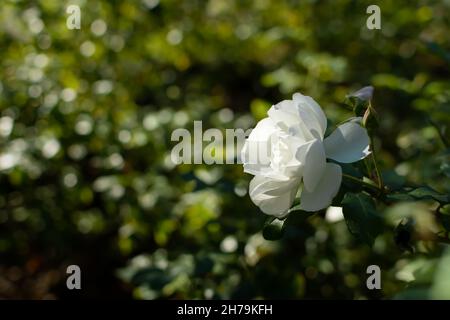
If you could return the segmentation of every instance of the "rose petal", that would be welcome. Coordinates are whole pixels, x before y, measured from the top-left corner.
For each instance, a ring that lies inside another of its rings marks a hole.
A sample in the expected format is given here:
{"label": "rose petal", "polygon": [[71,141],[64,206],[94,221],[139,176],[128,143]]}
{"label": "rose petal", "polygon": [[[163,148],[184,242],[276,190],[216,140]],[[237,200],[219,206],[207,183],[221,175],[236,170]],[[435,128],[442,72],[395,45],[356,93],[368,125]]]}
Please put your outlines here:
{"label": "rose petal", "polygon": [[284,100],[274,105],[268,110],[268,116],[278,125],[283,129],[286,130],[291,126],[297,125],[299,123],[298,114],[296,113],[295,106],[292,100]]}
{"label": "rose petal", "polygon": [[271,119],[283,130],[294,136],[296,136],[306,141],[311,140],[313,136],[304,121],[300,116],[299,109],[295,103],[291,100],[284,100],[279,103],[273,106],[268,110],[268,114]]}
{"label": "rose petal", "polygon": [[258,122],[255,128],[254,128],[245,142],[241,152],[241,158],[243,163],[244,171],[245,172],[256,175],[261,174],[270,170],[270,159],[271,141],[271,137],[278,129],[273,121],[269,118],[265,118]]}
{"label": "rose petal", "polygon": [[285,216],[291,207],[298,189],[300,180],[298,179],[293,179],[286,181],[280,181],[260,176],[256,176],[250,181],[249,192],[251,200],[266,214],[281,217]]}
{"label": "rose petal", "polygon": [[[301,116],[304,120],[305,124],[307,124],[312,132],[316,131],[322,140],[327,127],[327,120],[325,115],[322,109],[316,101],[312,98],[308,96],[303,95],[300,93],[295,93],[293,96],[293,100],[298,106],[301,111]],[[315,121],[310,121],[305,118],[304,119],[305,115],[311,115]],[[318,137],[315,135],[316,139]]]}
{"label": "rose petal", "polygon": [[300,200],[300,208],[303,210],[313,212],[323,209],[327,207],[331,204],[332,200],[339,190],[341,184],[342,178],[342,171],[340,166],[336,164],[332,163],[327,163],[325,171],[319,183],[316,187],[312,192],[304,188],[301,193]]}
{"label": "rose petal", "polygon": [[305,188],[310,191],[314,190],[320,181],[325,169],[326,164],[326,160],[325,151],[323,147],[322,141],[316,139],[308,142],[301,146],[298,150],[296,156],[303,165],[303,179]]}
{"label": "rose petal", "polygon": [[295,136],[290,135],[284,132],[278,133],[272,136],[271,162],[270,166],[274,171],[278,172],[288,178],[297,177],[301,174],[303,165],[296,156],[298,150],[305,142],[301,139]]}
{"label": "rose petal", "polygon": [[370,140],[366,130],[359,123],[353,122],[347,122],[338,127],[331,135],[325,138],[324,142],[326,157],[342,163],[350,163],[355,162],[364,158],[370,154],[369,147]]}

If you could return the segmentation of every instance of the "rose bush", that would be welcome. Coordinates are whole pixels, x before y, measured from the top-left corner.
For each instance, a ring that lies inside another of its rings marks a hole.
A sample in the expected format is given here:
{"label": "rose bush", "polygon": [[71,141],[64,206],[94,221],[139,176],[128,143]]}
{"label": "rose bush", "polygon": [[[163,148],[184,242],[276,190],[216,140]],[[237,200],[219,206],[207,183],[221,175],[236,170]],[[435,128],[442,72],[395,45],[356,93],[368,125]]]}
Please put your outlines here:
{"label": "rose bush", "polygon": [[342,170],[338,164],[326,160],[330,159],[342,163],[351,163],[362,159],[370,154],[369,148],[370,140],[366,130],[361,124],[361,117],[353,118],[339,126],[328,137],[324,138],[327,125],[327,119],[319,104],[310,97],[297,93],[289,100],[285,100],[271,107],[268,113],[268,117],[261,120],[256,126],[246,141],[242,150],[242,159],[245,172],[255,175],[250,183],[249,192],[251,199],[264,213],[281,218],[287,214],[300,188],[300,209],[314,212],[328,207],[340,188],[342,177]]}

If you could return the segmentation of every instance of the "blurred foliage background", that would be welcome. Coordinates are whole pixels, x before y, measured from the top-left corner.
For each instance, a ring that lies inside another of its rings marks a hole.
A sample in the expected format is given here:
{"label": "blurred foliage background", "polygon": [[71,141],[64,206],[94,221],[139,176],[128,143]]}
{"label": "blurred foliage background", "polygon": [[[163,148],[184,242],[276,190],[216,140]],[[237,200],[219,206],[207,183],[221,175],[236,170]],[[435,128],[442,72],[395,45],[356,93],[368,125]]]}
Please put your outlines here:
{"label": "blurred foliage background", "polygon": [[[373,103],[380,117],[380,127],[375,140],[384,174],[416,184],[428,184],[443,193],[450,192],[448,134],[443,127],[450,125],[450,1],[400,0],[373,1],[211,0],[153,0],[113,1],[2,0],[0,10],[0,298],[202,298],[280,298],[357,299],[417,297],[450,298],[449,248],[425,241],[413,242],[414,252],[404,251],[394,242],[394,228],[402,218],[413,217],[417,228],[433,228],[433,201],[407,202],[378,209],[389,227],[370,247],[353,239],[341,217],[329,210],[310,217],[294,216],[281,242],[265,241],[260,233],[266,218],[246,195],[251,176],[243,174],[242,165],[173,165],[170,160],[171,132],[178,127],[192,129],[194,120],[203,120],[203,128],[252,128],[271,104],[288,98],[296,91],[315,97],[330,118],[330,128],[352,115],[342,104],[347,94],[368,84],[376,87]],[[77,263],[82,269],[82,291],[76,292],[66,290],[66,266]],[[382,291],[366,289],[366,267],[372,263],[382,267]],[[366,8],[372,3],[381,6],[381,30],[366,29]],[[81,7],[81,30],[68,30],[66,8],[72,3]]]}

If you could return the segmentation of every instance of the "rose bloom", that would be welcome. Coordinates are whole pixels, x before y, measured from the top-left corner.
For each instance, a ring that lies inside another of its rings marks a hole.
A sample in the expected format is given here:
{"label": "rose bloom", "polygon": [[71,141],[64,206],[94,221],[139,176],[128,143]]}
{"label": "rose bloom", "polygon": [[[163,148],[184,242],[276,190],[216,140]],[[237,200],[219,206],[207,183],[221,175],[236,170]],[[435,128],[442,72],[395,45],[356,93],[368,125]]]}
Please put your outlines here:
{"label": "rose bloom", "polygon": [[252,131],[244,144],[241,155],[245,172],[256,176],[250,181],[249,194],[252,200],[264,213],[281,218],[286,216],[293,203],[298,192],[300,192],[300,209],[313,212],[328,207],[339,190],[342,179],[342,171],[340,165],[326,161],[330,159],[342,163],[351,163],[362,159],[369,155],[369,139],[366,129],[361,126],[361,118],[353,118],[341,125],[328,137],[324,138],[327,125],[327,119],[321,108],[311,97],[296,93],[291,100],[285,100],[271,107],[268,112],[268,117],[261,120]]}

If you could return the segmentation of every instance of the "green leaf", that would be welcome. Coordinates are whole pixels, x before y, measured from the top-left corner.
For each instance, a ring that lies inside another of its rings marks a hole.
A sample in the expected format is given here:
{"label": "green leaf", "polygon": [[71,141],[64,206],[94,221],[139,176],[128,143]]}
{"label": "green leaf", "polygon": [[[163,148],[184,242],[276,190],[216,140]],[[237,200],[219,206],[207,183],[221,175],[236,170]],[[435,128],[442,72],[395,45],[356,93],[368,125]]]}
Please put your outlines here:
{"label": "green leaf", "polygon": [[333,198],[331,206],[341,206],[341,203],[345,195],[348,191],[348,188],[342,187],[341,187],[338,192],[336,196]]}
{"label": "green leaf", "polygon": [[450,177],[450,148],[448,148],[445,150],[436,157],[438,159],[440,159],[440,172],[442,172],[445,176]]}
{"label": "green leaf", "polygon": [[197,258],[195,262],[196,262],[195,267],[195,275],[204,275],[208,273],[212,270],[214,266],[214,262],[210,257],[206,256],[202,256],[202,257]]}
{"label": "green leaf", "polygon": [[450,53],[446,51],[443,47],[438,44],[438,43],[430,41],[425,42],[425,44],[429,51],[430,51],[444,60],[448,63],[450,64]]}
{"label": "green leaf", "polygon": [[382,172],[382,178],[385,186],[386,186],[391,190],[393,191],[401,189],[404,185],[406,181],[405,177],[403,176],[398,175],[395,171],[391,170],[387,171]]}
{"label": "green leaf", "polygon": [[407,219],[403,219],[397,226],[395,230],[394,239],[395,243],[399,246],[400,249],[409,251],[410,253],[414,252],[414,249],[411,244],[412,234],[414,230],[414,220],[411,218]]}
{"label": "green leaf", "polygon": [[403,190],[403,192],[388,195],[387,197],[389,200],[400,201],[429,200],[434,200],[440,203],[446,204],[450,202],[450,195],[442,194],[427,186],[424,186],[416,188],[407,188]]}
{"label": "green leaf", "polygon": [[285,224],[292,224],[298,222],[302,222],[309,217],[315,214],[317,212],[311,212],[305,211],[300,209],[300,204],[296,206],[291,208],[289,211],[289,217],[286,219]]}
{"label": "green leaf", "polygon": [[444,202],[448,203],[450,200],[449,201],[450,196],[449,195],[441,194],[429,187],[420,187],[409,192],[410,195],[417,199],[433,199],[439,202]]}
{"label": "green leaf", "polygon": [[450,233],[450,215],[442,215],[440,218],[442,225],[448,233],[449,231]]}
{"label": "green leaf", "polygon": [[280,219],[273,217],[269,217],[264,226],[262,234],[263,234],[264,239],[272,241],[278,240],[282,238],[284,233],[284,224],[287,219],[280,220]]}
{"label": "green leaf", "polygon": [[387,195],[387,199],[389,200],[396,201],[413,201],[417,199],[415,199],[407,193],[393,193],[395,194],[391,194]]}
{"label": "green leaf", "polygon": [[450,299],[450,275],[449,271],[450,259],[450,250],[448,247],[439,261],[437,266],[436,271],[433,275],[433,284],[431,288],[431,298],[433,299],[446,300]]}
{"label": "green leaf", "polygon": [[446,205],[446,206],[441,207],[439,211],[439,219],[442,224],[442,225],[447,232],[450,232],[450,205]]}
{"label": "green leaf", "polygon": [[251,112],[255,119],[259,121],[260,120],[266,117],[267,117],[267,111],[271,108],[271,104],[263,100],[259,99],[255,99],[251,102],[250,106]]}
{"label": "green leaf", "polygon": [[361,179],[362,179],[364,175],[363,174],[358,166],[358,164],[342,163],[341,163],[334,161],[331,160],[331,162],[335,163],[341,166],[342,172],[345,174],[350,175],[356,178]]}
{"label": "green leaf", "polygon": [[450,178],[450,163],[445,162],[440,165],[440,171],[448,177]]}
{"label": "green leaf", "polygon": [[[356,178],[362,180],[364,175],[361,171],[357,166],[357,164],[343,164],[332,161],[330,161],[340,165],[342,170],[342,173]],[[350,191],[355,193],[359,192],[363,190],[363,187],[358,183],[349,179],[343,178],[342,182],[342,186],[340,189],[340,194],[342,191],[345,195],[345,192]],[[336,204],[335,200],[333,203]],[[336,196],[335,199],[337,198]]]}
{"label": "green leaf", "polygon": [[343,208],[343,213],[349,230],[355,237],[371,246],[378,234],[382,233],[382,220],[376,211],[375,204],[371,197],[363,193],[356,194],[352,193],[347,193],[342,202]]}
{"label": "green leaf", "polygon": [[401,292],[397,294],[392,298],[395,300],[425,300],[430,299],[430,289],[426,286],[420,286],[418,287],[412,287],[408,288]]}

